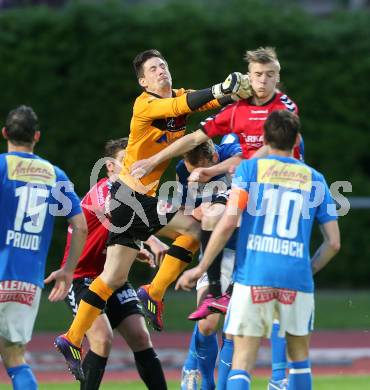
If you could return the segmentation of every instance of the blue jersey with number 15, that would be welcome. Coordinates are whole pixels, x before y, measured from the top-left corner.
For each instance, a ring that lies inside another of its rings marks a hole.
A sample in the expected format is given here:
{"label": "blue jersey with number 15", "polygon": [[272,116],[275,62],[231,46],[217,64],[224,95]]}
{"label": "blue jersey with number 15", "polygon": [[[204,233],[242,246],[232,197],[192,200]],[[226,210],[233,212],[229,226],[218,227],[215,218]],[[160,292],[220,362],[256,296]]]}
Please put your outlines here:
{"label": "blue jersey with number 15", "polygon": [[69,218],[82,212],[79,199],[73,190],[73,186],[64,172],[47,161],[33,154],[20,152],[13,152],[0,155],[0,206],[1,214],[0,237],[0,281],[13,280],[27,282],[43,287],[43,282],[47,255],[52,235],[54,216],[64,216]]}
{"label": "blue jersey with number 15", "polygon": [[234,273],[234,281],[246,285],[285,288],[305,292],[313,292],[314,287],[309,249],[312,226],[315,219],[321,224],[337,219],[335,206],[324,178],[321,174],[305,164],[293,158],[276,156],[270,156],[266,158],[245,160],[237,168],[233,182],[233,186],[243,189],[249,193],[248,206],[243,212],[237,247],[236,266]]}

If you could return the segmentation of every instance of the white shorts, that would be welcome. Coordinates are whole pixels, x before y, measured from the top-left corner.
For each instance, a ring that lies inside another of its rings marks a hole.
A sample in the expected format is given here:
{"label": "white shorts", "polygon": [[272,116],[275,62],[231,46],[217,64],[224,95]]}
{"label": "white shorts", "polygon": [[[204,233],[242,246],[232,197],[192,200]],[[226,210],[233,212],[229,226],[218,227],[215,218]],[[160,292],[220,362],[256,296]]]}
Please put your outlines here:
{"label": "white shorts", "polygon": [[[221,276],[220,280],[222,293],[224,293],[229,285],[232,279],[232,275],[234,267],[235,259],[235,251],[227,248],[224,248],[223,252],[223,256],[221,266]],[[201,278],[197,282],[196,289],[198,290],[209,285],[208,277],[207,273],[204,273]],[[198,260],[201,261],[201,259]]]}
{"label": "white shorts", "polygon": [[286,333],[297,336],[302,336],[307,335],[313,330],[314,308],[314,297],[313,293],[305,293],[297,291],[267,287],[246,286],[238,283],[235,283],[225,322],[224,331],[229,334],[243,336],[270,337],[274,319],[277,319],[280,323],[279,337],[284,337]]}
{"label": "white shorts", "polygon": [[[31,291],[20,290],[16,291],[9,289],[4,289],[0,290],[0,336],[13,343],[18,343],[23,345],[29,342],[31,339],[35,321],[38,312],[41,294],[41,288],[37,286],[27,283],[28,286],[32,286]],[[10,281],[9,283],[14,283],[14,281]]]}

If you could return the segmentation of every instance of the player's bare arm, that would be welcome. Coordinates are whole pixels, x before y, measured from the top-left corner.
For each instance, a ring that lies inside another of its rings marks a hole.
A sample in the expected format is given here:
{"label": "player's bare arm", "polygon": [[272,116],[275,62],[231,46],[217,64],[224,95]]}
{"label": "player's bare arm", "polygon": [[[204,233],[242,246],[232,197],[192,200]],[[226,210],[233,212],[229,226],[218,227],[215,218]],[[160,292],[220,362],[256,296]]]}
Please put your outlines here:
{"label": "player's bare arm", "polygon": [[242,155],[234,156],[210,167],[203,167],[195,168],[191,173],[187,181],[194,182],[199,182],[206,183],[210,181],[213,177],[227,173],[229,173],[235,169],[235,167],[239,165],[243,158]]}
{"label": "player's bare arm", "polygon": [[324,240],[322,244],[315,253],[311,261],[312,270],[313,274],[315,274],[327,265],[332,258],[337,254],[340,248],[340,233],[338,223],[337,221],[331,221],[324,224],[320,225],[320,229],[323,236]]}
{"label": "player's bare arm", "polygon": [[147,159],[145,159],[135,162],[131,167],[131,174],[137,178],[140,178],[147,175],[157,166],[161,163],[174,157],[181,155],[194,148],[202,143],[207,141],[209,138],[201,129],[187,135],[176,141],[158,153]]}
{"label": "player's bare arm", "polygon": [[72,228],[71,244],[68,258],[64,267],[51,273],[44,281],[46,284],[55,281],[55,283],[48,297],[49,301],[54,302],[63,300],[67,294],[73,279],[73,274],[85,244],[88,231],[85,217],[83,212],[72,217],[68,221]]}
{"label": "player's bare arm", "polygon": [[256,151],[250,158],[262,158],[266,157],[269,153],[269,151],[270,147],[267,145],[263,145],[262,147],[257,150]]}

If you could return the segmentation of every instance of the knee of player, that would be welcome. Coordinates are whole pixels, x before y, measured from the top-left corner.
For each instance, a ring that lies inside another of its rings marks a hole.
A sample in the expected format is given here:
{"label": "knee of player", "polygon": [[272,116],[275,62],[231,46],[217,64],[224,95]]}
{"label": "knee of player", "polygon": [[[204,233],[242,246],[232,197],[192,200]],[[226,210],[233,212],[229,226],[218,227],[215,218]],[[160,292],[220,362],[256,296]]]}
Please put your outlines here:
{"label": "knee of player", "polygon": [[309,353],[309,339],[310,341],[309,335],[303,336],[295,336],[291,335],[288,333],[286,333],[287,347],[287,354],[290,360],[293,361],[300,361],[308,359]]}
{"label": "knee of player", "polygon": [[216,226],[222,215],[226,207],[222,204],[213,204],[203,213],[201,225],[202,223],[202,229],[205,230],[209,231],[213,230]]}
{"label": "knee of player", "polygon": [[111,330],[110,332],[94,333],[94,335],[88,337],[89,342],[91,350],[92,350],[99,355],[103,356],[107,356],[110,352],[113,340],[113,333]]}
{"label": "knee of player", "polygon": [[133,352],[137,352],[145,350],[152,347],[152,345],[149,333],[147,330],[139,328],[135,332],[131,333],[129,339],[126,340]]}
{"label": "knee of player", "polygon": [[198,324],[198,328],[201,334],[205,336],[209,336],[213,334],[217,331],[218,323],[218,319],[212,318],[215,316],[211,316],[199,321]]}
{"label": "knee of player", "polygon": [[25,345],[14,343],[15,344],[8,342],[9,344],[5,347],[7,348],[1,348],[1,357],[6,368],[13,367],[21,365],[25,363]]}
{"label": "knee of player", "polygon": [[128,274],[127,274],[126,270],[119,270],[119,272],[118,272],[114,269],[104,269],[101,275],[100,276],[103,280],[109,287],[111,289],[114,291],[119,288],[123,285],[123,283],[127,281]]}
{"label": "knee of player", "polygon": [[191,223],[184,227],[182,234],[190,236],[199,241],[200,239],[201,232],[201,228],[199,222],[194,219],[193,219]]}
{"label": "knee of player", "polygon": [[208,231],[213,231],[216,226],[219,220],[219,218],[218,217],[210,216],[203,216],[202,221],[202,229]]}

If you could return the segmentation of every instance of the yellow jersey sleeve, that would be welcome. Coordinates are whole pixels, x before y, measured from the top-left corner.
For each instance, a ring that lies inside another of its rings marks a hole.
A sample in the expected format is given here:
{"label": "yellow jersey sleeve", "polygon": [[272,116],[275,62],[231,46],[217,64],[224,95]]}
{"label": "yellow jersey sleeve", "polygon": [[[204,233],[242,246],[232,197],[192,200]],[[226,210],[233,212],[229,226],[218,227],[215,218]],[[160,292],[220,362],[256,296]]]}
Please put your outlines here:
{"label": "yellow jersey sleeve", "polygon": [[[122,169],[119,178],[135,191],[146,194],[150,196],[154,196],[158,187],[160,179],[170,161],[166,161],[160,164],[148,175],[140,179],[136,179],[130,175],[130,168],[135,161],[146,159],[161,151],[170,144],[183,136],[186,130],[186,119],[188,114],[192,112],[187,104],[186,95],[187,91],[184,89],[173,90],[175,96],[171,98],[164,98],[144,92],[136,99],[133,109],[133,114],[130,125],[130,134]],[[206,104],[198,110],[201,111],[219,107],[217,99]]]}
{"label": "yellow jersey sleeve", "polygon": [[144,120],[156,119],[157,118],[175,117],[192,112],[187,103],[185,90],[180,91],[178,96],[176,90],[176,97],[166,98],[160,98],[145,92],[138,97],[134,105],[133,115],[141,118]]}

